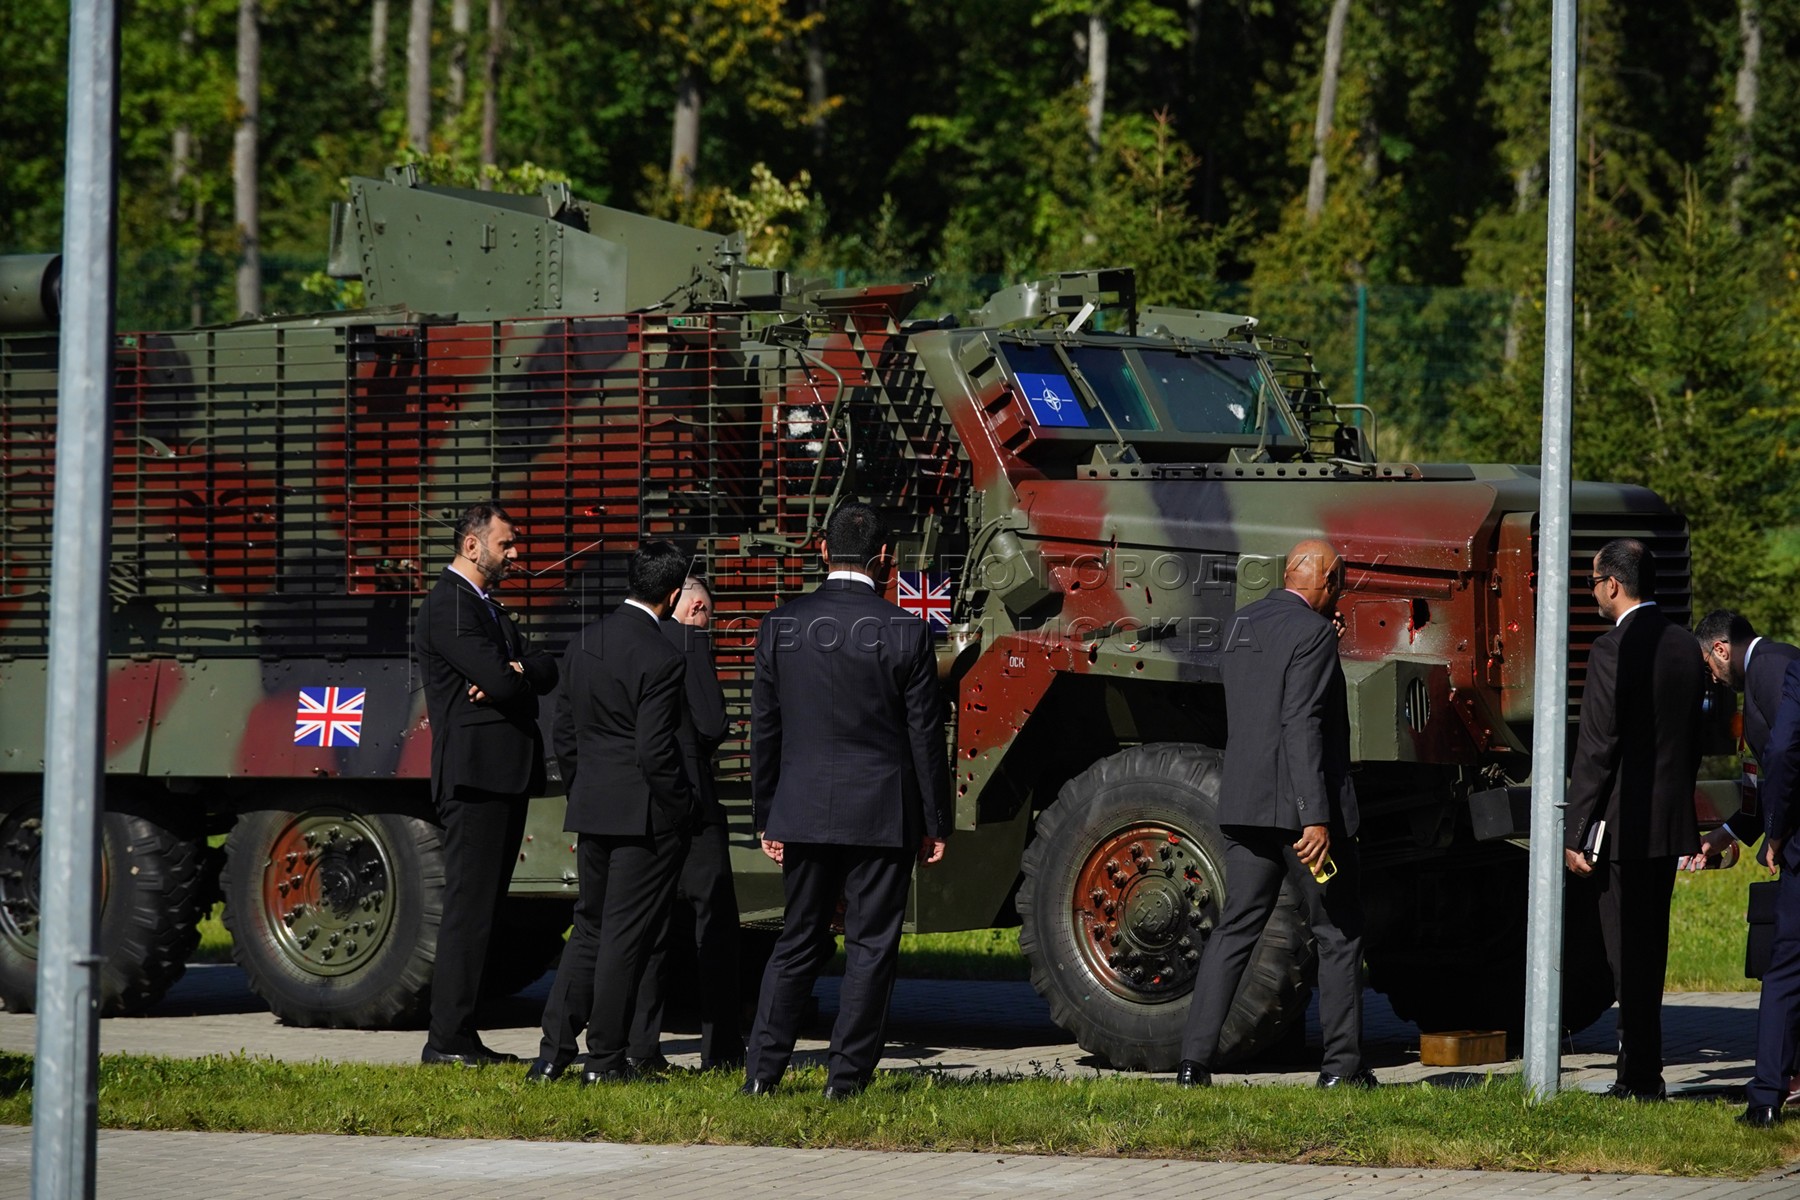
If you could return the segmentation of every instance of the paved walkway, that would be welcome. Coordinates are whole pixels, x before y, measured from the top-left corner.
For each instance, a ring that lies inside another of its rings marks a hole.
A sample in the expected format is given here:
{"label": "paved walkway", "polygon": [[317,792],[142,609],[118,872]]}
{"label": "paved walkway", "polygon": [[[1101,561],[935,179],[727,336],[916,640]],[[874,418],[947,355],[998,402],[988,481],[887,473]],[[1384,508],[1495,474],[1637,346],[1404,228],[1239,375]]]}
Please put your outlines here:
{"label": "paved walkway", "polygon": [[[1749,1181],[1328,1167],[953,1153],[915,1154],[704,1146],[669,1147],[345,1137],[102,1131],[99,1137],[99,1196],[112,1200],[273,1200],[279,1197],[414,1197],[443,1200],[504,1195],[509,1200],[654,1194],[661,1200],[715,1200],[722,1195],[912,1200],[1031,1193],[1040,1197],[1168,1191],[1200,1200],[1269,1200],[1341,1196],[1483,1200],[1502,1197],[1611,1197],[1731,1200],[1800,1196],[1800,1165]],[[1028,984],[902,980],[897,988],[884,1067],[966,1074],[1110,1074],[1050,1022],[1046,1006]],[[242,1052],[300,1061],[416,1062],[422,1033],[308,1030],[281,1026],[249,991],[235,966],[195,966],[148,1016],[101,1022],[101,1052],[193,1056]],[[1752,1067],[1756,994],[1671,994],[1664,1009],[1669,1082],[1675,1094],[1735,1100]],[[1367,1044],[1372,1064],[1384,1081],[1456,1084],[1517,1069],[1516,1062],[1456,1070],[1418,1064],[1417,1031],[1371,992],[1366,998]],[[483,1034],[494,1047],[530,1056],[548,979],[487,1011]],[[1308,1014],[1306,1043],[1219,1077],[1222,1082],[1310,1084],[1319,1060],[1316,1011]],[[1614,1022],[1608,1016],[1565,1046],[1566,1086],[1598,1089],[1610,1080]],[[0,1200],[29,1194],[30,1130],[0,1127]],[[823,980],[817,990],[821,1012],[795,1061],[819,1063],[836,1001],[836,980]],[[32,1052],[35,1018],[0,1012],[0,1049]],[[679,1024],[665,1039],[665,1052],[678,1066],[697,1064],[697,1038]]]}
{"label": "paved walkway", "polygon": [[[1292,1200],[1347,1197],[1371,1200],[1629,1197],[1633,1200],[1790,1200],[1800,1189],[1800,1176],[1766,1177],[1746,1182],[1650,1177],[1385,1169],[957,1153],[920,1154],[705,1146],[669,1147],[351,1137],[101,1131],[98,1144],[97,1191],[101,1200],[268,1200],[327,1197],[337,1200],[459,1200],[503,1196],[510,1200],[573,1200],[652,1195],[661,1200],[719,1200],[721,1196],[814,1200],[910,1200],[1017,1195],[1049,1200],[1059,1197],[1165,1195],[1191,1200]],[[0,1127],[0,1200],[28,1195],[30,1130]]]}

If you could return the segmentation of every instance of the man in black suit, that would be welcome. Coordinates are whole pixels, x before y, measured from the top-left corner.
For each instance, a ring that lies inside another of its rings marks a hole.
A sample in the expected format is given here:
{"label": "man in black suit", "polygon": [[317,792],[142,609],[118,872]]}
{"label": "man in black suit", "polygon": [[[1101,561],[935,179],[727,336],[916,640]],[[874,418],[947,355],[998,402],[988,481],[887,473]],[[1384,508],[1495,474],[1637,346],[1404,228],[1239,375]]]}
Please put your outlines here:
{"label": "man in black suit", "polygon": [[827,1099],[847,1099],[866,1087],[880,1056],[912,866],[940,861],[948,832],[948,765],[930,626],[879,597],[874,574],[887,536],[873,508],[849,501],[832,513],[826,528],[827,579],[817,590],[788,602],[762,620],[757,639],[752,704],[753,820],[765,854],[782,866],[786,905],[782,930],[766,968],[747,1054],[745,1094],[768,1094],[776,1087],[789,1064],[806,1000],[830,953],[829,929],[839,897],[843,897],[846,963],[829,1056]]}
{"label": "man in black suit", "polygon": [[1359,894],[1358,807],[1349,774],[1350,752],[1346,683],[1338,657],[1336,603],[1344,587],[1345,564],[1333,545],[1311,538],[1292,547],[1284,574],[1284,588],[1245,606],[1221,667],[1228,726],[1218,817],[1225,840],[1226,899],[1218,927],[1206,941],[1184,1032],[1176,1082],[1181,1087],[1210,1086],[1222,1028],[1245,968],[1286,880],[1304,908],[1316,943],[1324,1056],[1317,1087],[1374,1087],[1378,1081],[1362,1062],[1362,913]]}
{"label": "man in black suit", "polygon": [[694,814],[694,792],[683,765],[678,733],[685,711],[685,658],[662,631],[661,622],[674,603],[687,574],[687,557],[668,541],[652,541],[636,550],[628,568],[628,599],[613,612],[586,627],[567,649],[553,728],[553,745],[569,795],[565,830],[577,834],[578,899],[574,921],[545,1010],[540,1056],[528,1070],[527,1079],[548,1082],[563,1073],[581,1027],[586,1025],[588,1050],[582,1085],[630,1079],[626,1050],[637,991],[661,914],[666,908]]}
{"label": "man in black suit", "polygon": [[554,688],[558,674],[554,657],[531,649],[492,596],[518,557],[515,525],[498,503],[482,503],[465,510],[454,527],[456,556],[418,609],[414,644],[423,678],[430,729],[432,793],[443,831],[445,881],[432,984],[430,1025],[422,1062],[468,1064],[517,1059],[488,1049],[481,1041],[473,1019],[490,935],[508,888],[524,826],[527,796],[543,790],[544,748],[537,724],[538,698]]}
{"label": "man in black suit", "polygon": [[669,1064],[660,1051],[665,970],[673,937],[686,935],[691,920],[700,985],[698,997],[701,1025],[700,1065],[703,1070],[742,1066],[745,1048],[739,1024],[738,947],[739,914],[730,864],[726,814],[717,797],[711,759],[726,735],[726,708],[710,646],[712,595],[703,577],[690,575],[669,618],[662,622],[663,632],[686,657],[685,689],[688,718],[680,729],[680,742],[688,776],[695,786],[698,813],[693,834],[678,869],[675,893],[640,985],[628,1052],[634,1070],[665,1071]]}
{"label": "man in black suit", "polygon": [[1740,1120],[1755,1127],[1770,1127],[1781,1121],[1781,1108],[1788,1096],[1793,1064],[1800,1053],[1800,837],[1800,796],[1795,789],[1800,780],[1800,660],[1788,666],[1766,746],[1767,758],[1758,757],[1762,769],[1761,798],[1768,865],[1780,873],[1776,895],[1774,934],[1770,963],[1763,975],[1758,1017],[1758,1036],[1755,1075],[1746,1088],[1747,1107]]}
{"label": "man in black suit", "polygon": [[[1619,1098],[1661,1099],[1665,1094],[1662,1072],[1661,1006],[1666,973],[1670,905],[1678,859],[1699,849],[1694,794],[1701,750],[1701,721],[1706,669],[1690,634],[1663,615],[1655,600],[1655,558],[1647,546],[1635,539],[1614,539],[1595,554],[1590,582],[1600,614],[1615,623],[1590,648],[1566,809],[1565,860],[1570,872],[1594,882],[1603,938],[1617,996],[1620,1045],[1616,1079],[1607,1093]],[[1583,852],[1596,822],[1606,823],[1594,863]]]}
{"label": "man in black suit", "polygon": [[[1800,648],[1757,635],[1748,619],[1729,609],[1720,609],[1707,614],[1694,629],[1706,664],[1716,682],[1744,692],[1742,737],[1759,767],[1764,761],[1771,724],[1781,699],[1783,678],[1789,665],[1800,657]],[[1734,840],[1749,846],[1763,835],[1762,816],[1754,791],[1744,792],[1744,804],[1721,827],[1702,838],[1700,855],[1690,861],[1697,869],[1703,857],[1717,855]]]}

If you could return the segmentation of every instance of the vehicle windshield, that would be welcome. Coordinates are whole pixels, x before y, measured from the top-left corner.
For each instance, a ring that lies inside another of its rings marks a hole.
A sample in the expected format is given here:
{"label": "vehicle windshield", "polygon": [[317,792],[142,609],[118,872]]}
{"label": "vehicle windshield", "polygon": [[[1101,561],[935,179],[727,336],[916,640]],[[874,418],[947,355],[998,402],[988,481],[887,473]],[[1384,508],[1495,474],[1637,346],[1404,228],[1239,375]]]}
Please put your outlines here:
{"label": "vehicle windshield", "polygon": [[[1177,429],[1185,432],[1247,435],[1259,432],[1258,388],[1265,384],[1256,359],[1239,355],[1148,350],[1138,353],[1153,386],[1160,395]],[[1273,435],[1289,432],[1278,410],[1271,414]]]}
{"label": "vehicle windshield", "polygon": [[[1260,435],[1259,388],[1271,385],[1254,356],[1208,351],[1185,351],[1090,344],[1066,346],[1068,355],[1089,388],[1077,389],[1057,351],[1051,345],[1007,344],[1003,351],[1039,428],[1110,433],[1108,418],[1123,436],[1135,433],[1161,434],[1165,439],[1181,433],[1244,438]],[[1268,414],[1270,436],[1279,438],[1294,433],[1277,403]]]}
{"label": "vehicle windshield", "polygon": [[1033,416],[1041,426],[1108,431],[1107,416],[1121,432],[1155,432],[1158,426],[1141,385],[1126,356],[1111,347],[1070,346],[1069,356],[1105,410],[1104,415],[1069,379],[1067,371],[1053,346],[1015,345],[1006,346],[1005,355],[1019,381]]}

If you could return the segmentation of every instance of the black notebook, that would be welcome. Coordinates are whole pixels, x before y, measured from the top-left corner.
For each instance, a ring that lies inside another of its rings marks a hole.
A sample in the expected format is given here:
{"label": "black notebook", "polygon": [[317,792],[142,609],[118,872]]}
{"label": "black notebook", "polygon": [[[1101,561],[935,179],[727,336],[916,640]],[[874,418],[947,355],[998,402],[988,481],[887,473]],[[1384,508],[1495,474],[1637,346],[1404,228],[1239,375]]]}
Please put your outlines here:
{"label": "black notebook", "polygon": [[1606,831],[1606,823],[1602,818],[1593,822],[1588,830],[1582,852],[1588,863],[1592,864],[1597,862],[1602,852]]}

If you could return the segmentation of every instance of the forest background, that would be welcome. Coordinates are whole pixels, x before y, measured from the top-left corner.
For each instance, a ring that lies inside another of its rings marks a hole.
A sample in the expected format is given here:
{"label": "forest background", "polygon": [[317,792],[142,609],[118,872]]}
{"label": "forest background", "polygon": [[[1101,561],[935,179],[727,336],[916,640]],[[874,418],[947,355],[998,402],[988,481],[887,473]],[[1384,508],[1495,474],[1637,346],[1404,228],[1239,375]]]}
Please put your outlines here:
{"label": "forest background", "polygon": [[[435,181],[527,190],[565,178],[581,197],[720,230],[745,228],[757,261],[844,283],[936,276],[940,309],[1057,269],[1135,264],[1142,300],[1255,313],[1266,330],[1311,339],[1336,394],[1377,407],[1384,459],[1536,462],[1540,442],[1551,0],[318,0],[123,0],[120,324],[142,329],[355,302],[354,293],[323,277],[328,212],[346,177],[413,160]],[[1693,525],[1695,612],[1729,603],[1778,636],[1800,633],[1800,483],[1792,466],[1800,429],[1800,0],[1585,0],[1580,6],[1574,465],[1578,477],[1640,482],[1662,493]],[[55,250],[60,238],[68,0],[3,0],[0,15],[0,251]]]}

